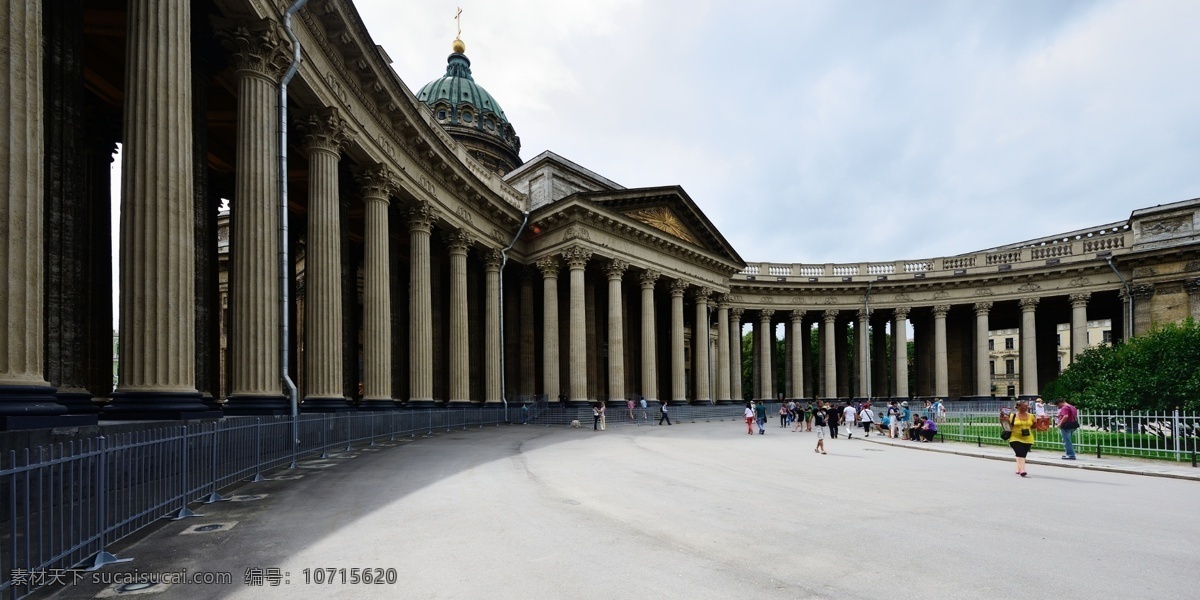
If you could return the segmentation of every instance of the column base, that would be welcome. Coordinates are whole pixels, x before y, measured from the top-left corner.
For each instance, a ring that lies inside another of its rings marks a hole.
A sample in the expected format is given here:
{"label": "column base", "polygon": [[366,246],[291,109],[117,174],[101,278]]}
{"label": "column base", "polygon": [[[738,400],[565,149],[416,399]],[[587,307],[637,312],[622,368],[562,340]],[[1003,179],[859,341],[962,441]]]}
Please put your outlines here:
{"label": "column base", "polygon": [[103,410],[99,418],[106,420],[180,420],[219,419],[224,415],[219,411],[210,411],[201,401],[201,394],[197,392],[126,392],[118,391],[113,393],[112,401]]}
{"label": "column base", "polygon": [[461,409],[472,408],[480,405],[480,403],[467,400],[452,400],[447,402],[444,408],[453,409]]}
{"label": "column base", "polygon": [[56,389],[51,386],[0,385],[0,417],[24,417],[64,415],[68,412],[68,408],[57,402]]}
{"label": "column base", "polygon": [[286,396],[278,395],[231,395],[222,409],[226,415],[235,416],[271,416],[290,415],[290,401]]}
{"label": "column base", "polygon": [[53,429],[96,426],[98,421],[96,414],[65,414],[54,416],[0,416],[0,431],[15,431],[41,429]]}
{"label": "column base", "polygon": [[723,400],[717,400],[716,403],[719,406],[725,406],[737,404],[737,402],[729,399]]}
{"label": "column base", "polygon": [[210,410],[222,410],[223,406],[210,392],[202,392],[201,402]]}
{"label": "column base", "polygon": [[381,411],[396,410],[398,407],[395,401],[391,399],[365,399],[356,407],[361,411]]}
{"label": "column base", "polygon": [[96,414],[101,411],[101,407],[94,403],[92,394],[84,390],[78,391],[67,391],[59,390],[55,395],[58,403],[66,407],[69,414]]}
{"label": "column base", "polygon": [[333,413],[354,410],[345,397],[306,397],[299,407],[300,412],[307,413]]}
{"label": "column base", "polygon": [[408,401],[404,404],[404,408],[411,409],[428,409],[439,408],[443,406],[441,402],[431,399],[414,399]]}

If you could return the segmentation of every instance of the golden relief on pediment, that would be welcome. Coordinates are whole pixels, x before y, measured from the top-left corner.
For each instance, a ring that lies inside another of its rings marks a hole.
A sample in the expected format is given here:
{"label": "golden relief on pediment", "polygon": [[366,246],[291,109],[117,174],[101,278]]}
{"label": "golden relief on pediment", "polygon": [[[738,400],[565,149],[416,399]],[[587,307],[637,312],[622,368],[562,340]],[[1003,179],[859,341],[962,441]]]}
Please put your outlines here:
{"label": "golden relief on pediment", "polygon": [[641,209],[625,213],[626,215],[668,234],[696,245],[700,245],[695,236],[672,211],[664,207],[654,207]]}

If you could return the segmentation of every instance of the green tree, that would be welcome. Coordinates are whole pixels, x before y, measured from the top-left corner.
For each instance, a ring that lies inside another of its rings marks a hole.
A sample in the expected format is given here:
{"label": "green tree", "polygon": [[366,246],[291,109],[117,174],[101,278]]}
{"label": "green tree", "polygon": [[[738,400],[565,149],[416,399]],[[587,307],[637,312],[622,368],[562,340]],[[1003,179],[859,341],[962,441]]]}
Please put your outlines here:
{"label": "green tree", "polygon": [[1176,408],[1200,411],[1200,326],[1191,318],[1180,324],[1167,324],[1144,336],[1137,337],[1124,344],[1092,348],[1080,354],[1062,374],[1045,388],[1044,395],[1051,400],[1063,398],[1079,407],[1094,410],[1170,410]]}

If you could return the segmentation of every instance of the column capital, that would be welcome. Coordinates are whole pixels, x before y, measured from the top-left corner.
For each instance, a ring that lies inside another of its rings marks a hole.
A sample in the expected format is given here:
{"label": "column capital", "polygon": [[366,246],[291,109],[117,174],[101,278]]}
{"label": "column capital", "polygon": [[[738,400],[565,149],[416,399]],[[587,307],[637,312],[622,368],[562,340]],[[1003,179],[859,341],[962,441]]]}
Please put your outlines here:
{"label": "column capital", "polygon": [[465,255],[474,242],[474,237],[463,231],[454,231],[445,234],[444,239],[448,247],[450,255],[460,254]]}
{"label": "column capital", "polygon": [[980,316],[988,315],[994,303],[991,302],[976,302],[973,307],[976,315]]}
{"label": "column capital", "polygon": [[1183,285],[1188,295],[1200,295],[1200,277],[1195,277],[1184,280]]}
{"label": "column capital", "polygon": [[952,307],[949,305],[936,305],[931,308],[934,318],[944,318]]}
{"label": "column capital", "polygon": [[730,316],[740,322],[742,316],[744,315],[745,309],[740,307],[734,307],[730,309]]}
{"label": "column capital", "polygon": [[395,173],[387,165],[376,164],[361,168],[354,176],[355,183],[359,186],[361,196],[366,200],[381,200],[388,203],[390,196],[397,188],[398,184]]}
{"label": "column capital", "polygon": [[823,312],[823,321],[830,323],[835,322],[839,314],[839,311],[835,309],[828,309]]}
{"label": "column capital", "polygon": [[[1130,291],[1135,300],[1146,300],[1152,298],[1155,292],[1155,288],[1154,284],[1145,283],[1141,284],[1134,284],[1130,285]],[[1128,294],[1124,290],[1120,290],[1119,295],[1123,300],[1128,300]]]}
{"label": "column capital", "polygon": [[1069,301],[1072,307],[1086,307],[1090,299],[1091,292],[1080,292],[1080,293],[1069,294]]}
{"label": "column capital", "polygon": [[432,231],[432,225],[437,219],[439,215],[438,211],[428,202],[418,202],[411,207],[408,212],[410,232],[423,232],[428,233]]}
{"label": "column capital", "polygon": [[248,20],[225,20],[217,24],[216,37],[226,50],[236,71],[257,74],[278,82],[289,66],[292,58],[291,43],[282,32],[279,24],[272,19]]}
{"label": "column capital", "polygon": [[1023,312],[1031,312],[1035,310],[1041,298],[1033,297],[1028,297],[1019,299],[1019,306]]}
{"label": "column capital", "polygon": [[556,277],[561,267],[561,264],[556,256],[546,256],[535,262],[535,266],[542,274],[543,278],[552,278]]}
{"label": "column capital", "polygon": [[659,271],[647,269],[639,277],[640,283],[642,289],[653,289],[661,275]]}
{"label": "column capital", "polygon": [[866,310],[868,309],[860,309],[856,311],[857,321],[866,322],[874,311],[874,309]]}
{"label": "column capital", "polygon": [[714,302],[718,308],[722,308],[727,309],[730,307],[730,294],[719,294],[714,297]]}
{"label": "column capital", "polygon": [[894,313],[894,317],[897,319],[907,319],[911,309],[910,307],[897,307],[893,309]]}
{"label": "column capital", "polygon": [[791,310],[789,316],[789,321],[792,323],[802,322],[805,315],[806,311],[802,309]]}
{"label": "column capital", "polygon": [[674,280],[669,286],[669,290],[672,297],[682,297],[689,286],[687,282],[680,280]]}
{"label": "column capital", "polygon": [[700,286],[694,289],[692,294],[694,299],[697,303],[707,303],[708,299],[712,292],[710,287]]}
{"label": "column capital", "polygon": [[760,321],[769,324],[774,314],[774,309],[762,309],[760,312]]}
{"label": "column capital", "polygon": [[301,116],[296,123],[296,130],[303,135],[303,147],[307,150],[324,150],[335,153],[339,153],[351,139],[352,133],[347,122],[336,109],[331,108],[317,111]]}
{"label": "column capital", "polygon": [[485,271],[490,272],[499,272],[503,258],[501,251],[498,249],[490,247],[483,250],[480,254],[485,267]]}
{"label": "column capital", "polygon": [[605,271],[609,280],[617,280],[621,279],[626,271],[630,266],[628,262],[613,258],[605,267]]}
{"label": "column capital", "polygon": [[573,246],[561,252],[564,261],[567,263],[569,270],[581,270],[585,268],[587,263],[592,258],[592,251],[580,246]]}

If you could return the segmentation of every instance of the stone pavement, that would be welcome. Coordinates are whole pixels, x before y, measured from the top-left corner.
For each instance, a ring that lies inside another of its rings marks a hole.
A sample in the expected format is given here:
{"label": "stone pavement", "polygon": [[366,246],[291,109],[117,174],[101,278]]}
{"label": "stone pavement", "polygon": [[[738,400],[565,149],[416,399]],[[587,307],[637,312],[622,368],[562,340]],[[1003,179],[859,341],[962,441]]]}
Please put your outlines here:
{"label": "stone pavement", "polygon": [[[231,585],[174,584],[144,590],[167,598],[463,598],[770,598],[906,599],[955,598],[1195,598],[1200,525],[1196,510],[1200,489],[1194,481],[1032,465],[1029,478],[1015,477],[1009,464],[943,452],[918,452],[887,444],[827,439],[828,455],[813,453],[816,435],[769,427],[767,435],[747,435],[740,421],[717,421],[661,427],[610,426],[606,432],[561,427],[511,426],[458,431],[305,461],[300,469],[269,474],[272,481],[241,486],[244,501],[193,507],[204,517],[168,522],[113,549],[134,562],[106,567],[105,572],[219,571],[232,574]],[[320,568],[396,568],[396,584],[314,583],[313,571]],[[90,598],[112,593],[112,586],[86,582],[61,589],[55,598]],[[278,585],[246,585],[250,569],[278,569]],[[197,526],[211,531],[185,535]]]}

